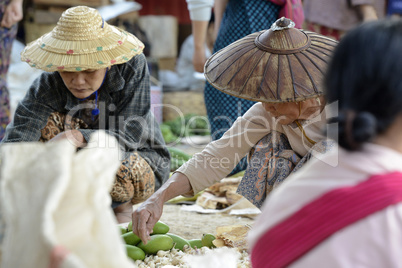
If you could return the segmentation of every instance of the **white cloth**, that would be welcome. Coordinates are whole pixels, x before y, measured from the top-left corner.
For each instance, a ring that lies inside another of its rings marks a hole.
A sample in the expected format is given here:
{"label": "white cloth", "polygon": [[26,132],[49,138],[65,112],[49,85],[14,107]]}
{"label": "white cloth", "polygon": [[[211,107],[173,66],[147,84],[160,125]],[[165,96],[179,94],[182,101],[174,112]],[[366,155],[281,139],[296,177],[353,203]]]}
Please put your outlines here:
{"label": "white cloth", "polygon": [[[268,134],[273,130],[283,133],[286,135],[293,150],[301,156],[305,155],[313,145],[304,137],[301,131],[294,123],[290,125],[284,125],[278,124],[273,116],[265,110],[261,103],[256,103],[242,116],[237,119],[229,130],[218,140],[214,141],[207,145],[203,151],[194,155],[191,159],[176,171],[186,175],[190,181],[194,194],[217,182],[229,174],[242,158],[248,154],[253,146],[262,138]],[[324,138],[322,132],[326,122],[328,112],[327,108],[320,114],[310,120],[303,121],[303,127],[307,136],[315,142],[322,140]]]}
{"label": "white cloth", "polygon": [[[257,219],[249,235],[250,249],[266,231],[298,211],[302,207],[326,193],[337,188],[356,185],[374,175],[398,171],[402,172],[402,154],[391,149],[373,144],[366,144],[360,152],[349,152],[341,148],[334,150],[323,156],[322,160],[312,159],[297,172],[287,178],[283,184],[272,192],[265,202],[262,208],[262,213]],[[367,267],[390,267],[394,268],[402,267],[401,251],[402,247],[402,204],[398,204],[373,214],[341,230],[327,239],[289,266],[293,268],[302,267],[323,267],[330,268],[340,267],[344,268]],[[327,164],[327,162],[332,162],[339,160],[338,165],[334,167]]]}
{"label": "white cloth", "polygon": [[134,263],[127,257],[124,242],[118,229],[116,219],[111,208],[111,202],[110,191],[119,165],[117,140],[103,131],[93,133],[87,147],[76,153],[76,148],[67,140],[52,143],[26,142],[5,144],[1,145],[1,159],[2,163],[1,178],[1,200],[2,218],[5,228],[4,240],[1,247],[2,251],[1,267],[6,268],[13,267],[58,268],[112,268],[135,267]]}
{"label": "white cloth", "polygon": [[211,16],[211,11],[214,4],[214,0],[186,0],[189,12],[190,12],[190,18],[191,20],[200,21],[209,21]]}

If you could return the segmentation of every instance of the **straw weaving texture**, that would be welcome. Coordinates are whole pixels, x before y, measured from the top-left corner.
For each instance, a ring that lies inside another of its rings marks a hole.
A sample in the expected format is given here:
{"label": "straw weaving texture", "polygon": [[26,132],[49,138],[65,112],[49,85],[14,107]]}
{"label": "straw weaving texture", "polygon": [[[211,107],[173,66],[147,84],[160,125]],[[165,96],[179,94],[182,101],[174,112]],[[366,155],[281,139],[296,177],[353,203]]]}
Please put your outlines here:
{"label": "straw weaving texture", "polygon": [[126,62],[134,56],[141,53],[144,47],[143,43],[133,35],[127,32],[109,24],[104,21],[96,9],[86,7],[82,6],[78,6],[67,10],[63,13],[57,25],[53,30],[27,45],[21,56],[22,61],[27,62],[30,66],[41,69],[48,72],[55,71],[82,71],[88,69],[99,69]]}
{"label": "straw weaving texture", "polygon": [[253,33],[237,41],[217,52],[209,58],[205,66],[205,75],[208,81],[216,88],[227,94],[254,101],[271,102],[296,102],[319,96],[323,94],[322,80],[324,72],[333,50],[338,43],[334,40],[312,32],[290,28],[285,30],[275,31],[269,30]]}

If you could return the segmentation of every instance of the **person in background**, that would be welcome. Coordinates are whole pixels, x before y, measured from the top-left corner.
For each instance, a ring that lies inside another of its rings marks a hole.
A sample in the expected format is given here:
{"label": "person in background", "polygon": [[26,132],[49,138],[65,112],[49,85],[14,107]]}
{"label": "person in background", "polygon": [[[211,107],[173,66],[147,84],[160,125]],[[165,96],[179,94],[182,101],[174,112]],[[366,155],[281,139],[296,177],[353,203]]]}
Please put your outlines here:
{"label": "person in background", "polygon": [[146,60],[142,51],[144,46],[134,35],[113,26],[104,21],[97,10],[83,5],[66,9],[53,30],[27,45],[21,55],[21,59],[31,66],[45,71],[33,83],[17,107],[12,121],[7,127],[2,143],[39,141],[50,142],[67,139],[79,148],[87,145],[90,135],[100,129],[117,138],[121,151],[121,165],[117,172],[115,182],[111,191],[112,205],[118,222],[127,222],[131,220],[132,204],[142,202],[147,198],[166,181],[169,175],[169,164],[170,156],[167,150],[158,124],[150,111],[150,93],[149,74]]}
{"label": "person in background", "polygon": [[[400,135],[402,128],[402,79],[399,75],[402,71],[402,56],[400,47],[402,42],[402,21],[389,19],[370,22],[348,32],[341,40],[335,51],[325,76],[326,96],[327,102],[337,104],[338,112],[328,123],[337,123],[327,132],[332,138],[339,136],[338,143],[339,148],[328,153],[321,159],[312,160],[296,173],[289,177],[266,201],[248,237],[253,267],[324,267],[328,268],[343,267],[402,267],[400,252],[402,245],[402,141]],[[327,163],[334,160],[338,161],[338,165],[332,167]]]}
{"label": "person in background", "polygon": [[[216,40],[213,52],[214,53],[249,34],[259,31],[267,29],[278,19],[279,13],[283,10],[288,10],[289,6],[285,5],[286,1],[274,0],[276,1],[258,0],[254,1],[238,0],[186,0],[190,14],[195,49],[193,57],[193,62],[195,71],[203,73],[206,60],[205,53],[205,42],[207,27],[211,14],[211,10],[214,5],[215,23],[215,32]],[[218,140],[231,126],[238,116],[243,115],[255,102],[244,99],[237,98],[223,93],[217,90],[207,82],[204,91],[204,96],[207,113],[211,129],[211,136],[212,140]],[[301,1],[293,1],[301,4],[293,7],[300,11],[293,13],[298,15],[297,20],[296,27],[301,27],[302,13]],[[236,173],[245,169],[248,163],[245,158],[239,164],[232,172],[232,174]],[[290,19],[295,20],[292,16]]]}
{"label": "person in background", "polygon": [[[176,70],[175,72],[168,70],[159,70],[159,78],[164,86],[172,88],[181,90],[185,89],[196,90],[203,90],[205,86],[205,77],[200,78],[196,76],[193,64],[194,46],[194,38],[192,34],[186,38],[181,46],[179,56],[176,63]],[[215,41],[214,36],[214,16],[213,13],[209,22],[207,31],[205,47],[205,57],[207,58],[211,56],[211,52]]]}
{"label": "person in background", "polygon": [[305,23],[304,28],[307,30],[313,31],[338,40],[348,31],[357,26],[361,23],[385,17],[385,0],[307,0],[303,0],[304,13],[305,17]]}
{"label": "person in background", "polygon": [[7,75],[9,67],[12,45],[17,33],[17,23],[23,19],[23,0],[2,0],[0,3],[0,140],[4,138],[5,129],[10,120],[10,106],[9,93],[7,85]]}
{"label": "person in background", "polygon": [[[213,55],[205,64],[205,75],[209,82],[220,91],[242,98],[259,101],[235,121],[232,127],[219,139],[208,144],[203,151],[195,155],[175,172],[165,184],[139,207],[132,215],[133,231],[145,242],[150,239],[150,231],[162,214],[164,202],[179,195],[193,195],[226,177],[237,164],[243,156],[248,155],[249,163],[237,191],[241,195],[260,208],[267,197],[292,173],[302,169],[312,156],[323,154],[333,147],[333,142],[327,140],[322,131],[326,123],[326,106],[321,85],[322,75],[330,59],[331,52],[337,44],[335,40],[310,32],[306,33],[294,28],[294,23],[287,19],[279,19],[269,30],[252,34],[237,41]],[[237,65],[231,69],[227,67]]]}

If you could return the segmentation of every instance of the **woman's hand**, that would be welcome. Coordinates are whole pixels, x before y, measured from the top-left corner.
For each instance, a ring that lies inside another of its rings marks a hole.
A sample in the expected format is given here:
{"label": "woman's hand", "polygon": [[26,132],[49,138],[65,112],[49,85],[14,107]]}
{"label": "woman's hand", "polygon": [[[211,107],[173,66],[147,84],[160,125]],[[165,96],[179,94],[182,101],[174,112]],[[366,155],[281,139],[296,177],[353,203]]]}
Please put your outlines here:
{"label": "woman's hand", "polygon": [[156,192],[141,205],[137,210],[133,212],[132,217],[132,224],[133,232],[140,237],[141,240],[146,244],[150,239],[150,235],[155,224],[160,218],[162,214],[163,208],[164,203],[174,197],[185,194],[189,194],[192,190],[191,185],[188,179],[184,174],[180,173],[174,173],[170,179]]}
{"label": "woman's hand", "polygon": [[86,145],[86,141],[82,134],[79,130],[73,129],[74,130],[69,130],[60,133],[50,140],[48,141],[50,142],[54,142],[66,139],[68,139],[70,143],[77,147],[83,147]]}
{"label": "woman's hand", "polygon": [[7,6],[4,13],[3,18],[1,22],[1,27],[10,28],[15,24],[22,20],[23,16],[22,4],[23,0],[12,0]]}
{"label": "woman's hand", "polygon": [[150,235],[154,226],[161,216],[163,211],[163,207],[164,201],[160,194],[155,193],[143,203],[137,210],[133,212],[132,217],[132,223],[133,232],[138,235],[143,242],[145,243],[151,239]]}
{"label": "woman's hand", "polygon": [[204,66],[206,61],[206,57],[205,46],[201,47],[203,48],[195,48],[194,51],[193,58],[193,62],[194,70],[197,72],[203,73],[204,71]]}

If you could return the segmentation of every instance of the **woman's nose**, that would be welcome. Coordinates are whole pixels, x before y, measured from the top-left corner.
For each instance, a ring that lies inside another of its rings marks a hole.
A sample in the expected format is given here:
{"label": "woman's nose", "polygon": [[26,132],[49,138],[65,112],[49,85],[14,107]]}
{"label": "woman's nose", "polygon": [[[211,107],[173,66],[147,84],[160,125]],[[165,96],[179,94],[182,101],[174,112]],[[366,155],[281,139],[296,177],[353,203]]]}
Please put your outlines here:
{"label": "woman's nose", "polygon": [[79,72],[76,72],[78,73],[74,74],[72,82],[75,85],[81,85],[85,84],[85,75],[83,73]]}

